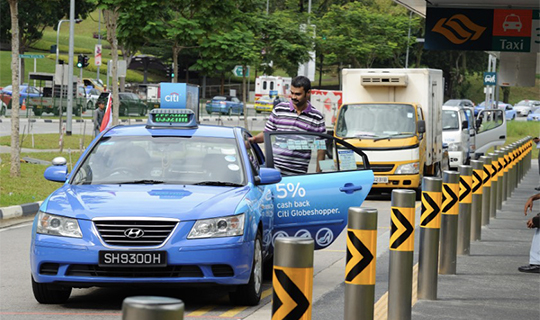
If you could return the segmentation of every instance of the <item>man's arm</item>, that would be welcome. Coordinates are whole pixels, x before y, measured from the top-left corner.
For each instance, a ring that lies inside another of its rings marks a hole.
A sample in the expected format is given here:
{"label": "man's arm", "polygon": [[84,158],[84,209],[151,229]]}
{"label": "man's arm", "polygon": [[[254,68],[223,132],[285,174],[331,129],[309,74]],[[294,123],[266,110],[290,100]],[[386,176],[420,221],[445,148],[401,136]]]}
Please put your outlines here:
{"label": "man's arm", "polygon": [[249,138],[248,140],[252,143],[260,143],[264,142],[264,131],[261,132],[254,136]]}
{"label": "man's arm", "polygon": [[525,215],[527,215],[528,211],[530,211],[532,212],[533,205],[533,201],[540,199],[540,193],[537,194],[532,196],[527,200],[527,201],[525,205],[524,212]]}

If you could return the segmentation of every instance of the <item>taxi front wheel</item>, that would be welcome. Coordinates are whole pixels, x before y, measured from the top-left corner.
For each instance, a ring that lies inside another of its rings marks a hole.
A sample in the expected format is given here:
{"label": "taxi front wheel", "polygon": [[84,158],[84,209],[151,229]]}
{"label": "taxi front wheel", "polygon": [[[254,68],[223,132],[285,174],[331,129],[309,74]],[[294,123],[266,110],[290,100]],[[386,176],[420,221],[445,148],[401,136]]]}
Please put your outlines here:
{"label": "taxi front wheel", "polygon": [[44,304],[56,304],[65,303],[69,299],[72,289],[71,287],[61,287],[50,284],[44,283],[38,283],[31,277],[33,293],[35,298],[39,303]]}
{"label": "taxi front wheel", "polygon": [[253,264],[249,282],[245,285],[238,286],[236,291],[230,292],[229,295],[231,302],[237,305],[253,306],[258,304],[261,298],[263,262],[262,259],[262,238],[260,233],[258,233],[254,244]]}

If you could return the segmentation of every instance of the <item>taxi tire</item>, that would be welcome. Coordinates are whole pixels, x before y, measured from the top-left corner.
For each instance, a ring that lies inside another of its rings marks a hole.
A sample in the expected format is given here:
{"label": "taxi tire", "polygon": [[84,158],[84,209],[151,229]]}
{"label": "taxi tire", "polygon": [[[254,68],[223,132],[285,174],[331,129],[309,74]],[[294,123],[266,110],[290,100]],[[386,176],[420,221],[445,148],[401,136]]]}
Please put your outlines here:
{"label": "taxi tire", "polygon": [[71,286],[70,288],[54,286],[50,284],[42,283],[37,283],[31,276],[32,283],[32,287],[34,296],[37,301],[42,304],[58,304],[65,303],[69,298],[72,290]]}
{"label": "taxi tire", "polygon": [[246,285],[242,285],[237,287],[236,291],[229,292],[229,298],[233,304],[246,306],[253,306],[258,304],[260,300],[262,291],[263,269],[262,242],[262,238],[260,233],[258,231],[254,244],[253,264],[249,281]]}

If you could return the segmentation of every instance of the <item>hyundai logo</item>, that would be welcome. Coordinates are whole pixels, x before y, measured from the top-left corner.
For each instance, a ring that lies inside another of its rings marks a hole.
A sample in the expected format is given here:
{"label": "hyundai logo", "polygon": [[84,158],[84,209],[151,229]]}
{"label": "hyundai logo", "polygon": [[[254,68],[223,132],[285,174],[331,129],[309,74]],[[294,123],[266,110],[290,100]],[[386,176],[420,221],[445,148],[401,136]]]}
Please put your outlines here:
{"label": "hyundai logo", "polygon": [[133,239],[137,239],[143,237],[144,233],[144,232],[142,229],[138,228],[129,228],[124,231],[124,235],[128,238]]}

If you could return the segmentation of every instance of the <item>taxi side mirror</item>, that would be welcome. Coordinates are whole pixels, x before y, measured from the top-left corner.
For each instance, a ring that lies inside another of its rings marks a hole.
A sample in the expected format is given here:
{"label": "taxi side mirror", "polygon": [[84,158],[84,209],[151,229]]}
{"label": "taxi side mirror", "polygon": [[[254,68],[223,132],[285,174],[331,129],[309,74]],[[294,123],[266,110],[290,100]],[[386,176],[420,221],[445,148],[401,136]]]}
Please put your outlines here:
{"label": "taxi side mirror", "polygon": [[280,171],[276,169],[272,168],[260,168],[259,174],[256,178],[255,184],[260,185],[274,184],[279,182],[283,179],[282,178]]}

